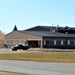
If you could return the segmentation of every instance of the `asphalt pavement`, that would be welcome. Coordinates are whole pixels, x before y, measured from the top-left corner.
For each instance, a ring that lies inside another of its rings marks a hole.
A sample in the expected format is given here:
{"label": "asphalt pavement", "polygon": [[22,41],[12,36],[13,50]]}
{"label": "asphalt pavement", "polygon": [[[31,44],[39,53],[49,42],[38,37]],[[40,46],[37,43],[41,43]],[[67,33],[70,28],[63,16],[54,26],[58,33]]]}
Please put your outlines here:
{"label": "asphalt pavement", "polygon": [[0,49],[0,54],[6,54],[17,53],[24,53],[31,52],[28,50],[29,51],[25,50],[21,50],[13,51],[10,49]]}
{"label": "asphalt pavement", "polygon": [[33,75],[75,75],[75,64],[63,63],[52,63],[38,62],[25,61],[21,61],[7,60],[0,60],[0,70],[14,72],[23,73]]}
{"label": "asphalt pavement", "polygon": [[[27,74],[34,75],[75,75],[75,64],[71,63],[73,64],[65,63],[52,63],[38,62],[23,61],[18,61],[14,60],[16,61],[12,60],[0,60],[0,70],[2,71],[6,71],[15,72]],[[19,53],[24,52],[22,53],[27,52],[29,51],[22,51],[24,50],[20,51],[19,50],[17,51],[13,51],[10,49],[5,50],[7,49],[0,49],[0,54],[9,53]]]}

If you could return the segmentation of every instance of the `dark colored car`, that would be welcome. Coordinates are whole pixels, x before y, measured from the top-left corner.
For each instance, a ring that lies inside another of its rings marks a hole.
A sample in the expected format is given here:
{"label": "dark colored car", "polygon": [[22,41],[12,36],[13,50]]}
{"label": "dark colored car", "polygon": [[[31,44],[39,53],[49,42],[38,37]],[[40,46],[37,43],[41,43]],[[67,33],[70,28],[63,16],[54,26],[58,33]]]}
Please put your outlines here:
{"label": "dark colored car", "polygon": [[24,46],[20,44],[17,45],[16,44],[13,48],[12,46],[12,51],[17,51],[19,49],[28,50],[30,48],[28,46]]}

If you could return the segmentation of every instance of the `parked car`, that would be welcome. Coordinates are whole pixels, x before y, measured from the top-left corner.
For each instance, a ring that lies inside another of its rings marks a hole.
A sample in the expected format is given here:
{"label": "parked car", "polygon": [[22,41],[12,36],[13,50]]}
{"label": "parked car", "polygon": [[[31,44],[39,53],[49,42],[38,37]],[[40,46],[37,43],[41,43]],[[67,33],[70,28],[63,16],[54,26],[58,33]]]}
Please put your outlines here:
{"label": "parked car", "polygon": [[28,46],[24,46],[20,44],[15,45],[13,48],[12,46],[12,51],[17,51],[19,49],[28,50],[30,48]]}

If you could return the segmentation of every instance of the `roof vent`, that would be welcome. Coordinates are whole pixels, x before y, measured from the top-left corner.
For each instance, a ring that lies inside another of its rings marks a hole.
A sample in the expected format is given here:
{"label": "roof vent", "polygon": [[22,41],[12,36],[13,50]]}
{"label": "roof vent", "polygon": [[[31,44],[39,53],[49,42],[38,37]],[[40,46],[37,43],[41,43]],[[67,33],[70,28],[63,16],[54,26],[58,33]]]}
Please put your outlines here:
{"label": "roof vent", "polygon": [[69,29],[69,27],[67,26],[65,26],[65,29]]}

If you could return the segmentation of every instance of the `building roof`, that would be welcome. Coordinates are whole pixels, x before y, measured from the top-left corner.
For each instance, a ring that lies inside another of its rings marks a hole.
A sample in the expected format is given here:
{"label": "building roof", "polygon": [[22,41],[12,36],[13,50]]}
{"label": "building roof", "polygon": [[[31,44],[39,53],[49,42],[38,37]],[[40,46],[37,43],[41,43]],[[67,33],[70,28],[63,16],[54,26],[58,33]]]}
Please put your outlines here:
{"label": "building roof", "polygon": [[[69,34],[68,31],[70,29],[71,30],[75,31],[75,28],[69,27],[71,28],[67,29],[66,29],[63,27],[55,28],[57,27],[49,26],[38,26],[24,30],[21,31],[17,30],[17,32],[20,32],[32,35],[42,37],[75,37],[75,34]],[[62,33],[62,29],[64,32],[66,30],[67,32]],[[60,31],[60,32],[59,33],[59,31]],[[74,32],[74,33],[75,33],[75,32]]]}
{"label": "building roof", "polygon": [[52,26],[54,27],[50,26],[37,26],[24,30],[27,31],[45,31],[56,30],[56,27]]}
{"label": "building roof", "polygon": [[[64,27],[59,27],[59,28],[52,26],[36,26],[31,28],[30,28],[23,31],[24,32],[28,34],[35,35],[35,36],[48,37],[75,37],[75,28],[66,26]],[[64,33],[63,34],[63,32],[64,32]]]}
{"label": "building roof", "polygon": [[64,33],[68,32],[68,34],[75,34],[75,28],[66,26],[64,27],[60,27],[48,26],[35,26],[37,27],[33,27],[25,30],[23,31],[44,31],[55,32]]}
{"label": "building roof", "polygon": [[41,37],[75,37],[75,34],[69,34],[56,32],[55,33],[53,32],[43,31],[39,32],[41,31],[21,31],[21,32],[33,35]]}

